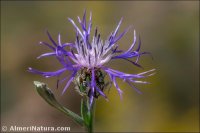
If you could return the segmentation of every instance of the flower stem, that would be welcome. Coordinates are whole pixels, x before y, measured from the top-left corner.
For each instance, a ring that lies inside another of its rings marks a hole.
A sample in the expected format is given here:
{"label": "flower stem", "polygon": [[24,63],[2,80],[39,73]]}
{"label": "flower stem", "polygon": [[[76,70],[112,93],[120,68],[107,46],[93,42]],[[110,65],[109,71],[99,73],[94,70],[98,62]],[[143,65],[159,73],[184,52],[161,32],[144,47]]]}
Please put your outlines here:
{"label": "flower stem", "polygon": [[92,104],[93,105],[89,105],[89,98],[87,97],[88,98],[83,98],[81,101],[81,116],[84,122],[84,126],[88,132],[88,133],[92,133],[93,131],[94,122],[95,110],[95,98],[94,100]]}
{"label": "flower stem", "polygon": [[90,116],[89,123],[87,129],[88,127],[88,133],[93,133],[94,117],[95,117],[95,99],[92,104],[91,109],[89,111]]}

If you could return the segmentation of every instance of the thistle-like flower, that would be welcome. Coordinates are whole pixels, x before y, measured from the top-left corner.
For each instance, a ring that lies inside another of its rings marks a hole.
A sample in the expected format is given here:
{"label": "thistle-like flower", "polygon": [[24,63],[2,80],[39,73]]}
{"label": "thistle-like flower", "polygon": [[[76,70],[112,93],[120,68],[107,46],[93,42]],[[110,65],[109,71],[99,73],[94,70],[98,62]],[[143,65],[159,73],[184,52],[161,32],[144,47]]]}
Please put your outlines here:
{"label": "thistle-like flower", "polygon": [[[34,73],[39,74],[47,78],[49,77],[58,76],[62,74],[66,71],[70,71],[71,75],[68,80],[64,88],[62,93],[64,93],[72,82],[74,82],[76,86],[76,90],[82,95],[88,96],[90,100],[90,106],[93,102],[94,98],[98,98],[100,95],[107,99],[107,97],[104,92],[104,90],[107,85],[105,81],[105,76],[107,73],[111,82],[115,86],[121,98],[122,91],[119,87],[116,81],[116,77],[122,79],[138,92],[141,92],[132,84],[137,83],[147,84],[148,82],[143,81],[139,80],[154,74],[154,69],[140,73],[136,74],[129,74],[118,71],[105,66],[107,62],[117,59],[123,59],[129,62],[138,67],[142,67],[138,63],[140,56],[144,54],[150,54],[147,52],[140,52],[141,41],[139,37],[137,49],[135,48],[136,42],[136,33],[134,29],[134,33],[133,42],[130,47],[127,51],[123,51],[118,49],[117,41],[121,39],[127,32],[129,29],[128,27],[125,31],[118,35],[118,31],[120,26],[122,22],[122,18],[119,22],[116,28],[108,37],[105,41],[103,41],[96,27],[94,35],[91,39],[92,18],[92,14],[90,13],[89,21],[87,26],[86,19],[86,13],[85,11],[82,20],[78,16],[78,21],[81,27],[80,29],[70,17],[69,20],[75,28],[76,34],[76,40],[72,43],[62,43],[60,33],[58,36],[58,40],[59,41],[55,42],[47,30],[47,34],[49,38],[53,45],[51,45],[45,42],[40,42],[40,44],[45,45],[50,48],[53,52],[46,53],[39,56],[38,58],[49,56],[55,56],[62,65],[63,67],[57,71],[51,72],[42,72],[29,67],[29,71]],[[68,78],[66,77],[61,80],[63,81]]]}

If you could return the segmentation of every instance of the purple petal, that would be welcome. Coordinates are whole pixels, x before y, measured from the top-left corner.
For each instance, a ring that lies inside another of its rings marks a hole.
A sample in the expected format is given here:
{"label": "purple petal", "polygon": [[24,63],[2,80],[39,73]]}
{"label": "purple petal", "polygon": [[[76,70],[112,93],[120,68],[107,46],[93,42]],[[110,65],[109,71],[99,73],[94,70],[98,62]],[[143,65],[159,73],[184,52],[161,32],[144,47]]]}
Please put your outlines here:
{"label": "purple petal", "polygon": [[108,101],[107,97],[103,92],[102,90],[101,92],[101,88],[100,90],[96,85],[96,89],[99,93],[101,95]]}
{"label": "purple petal", "polygon": [[137,91],[137,93],[141,94],[143,93],[132,84],[128,81],[126,81],[129,85]]}
{"label": "purple petal", "polygon": [[141,39],[139,34],[139,38],[138,47],[136,50],[138,52],[139,52],[141,45]]}
{"label": "purple petal", "polygon": [[144,69],[142,66],[135,62],[125,58],[121,58],[123,59],[130,62],[134,65],[143,69]]}
{"label": "purple petal", "polygon": [[[130,58],[134,57],[139,56],[139,52],[137,51],[135,51],[131,52],[134,47],[136,43],[136,34],[134,29],[134,39],[132,44],[130,48],[125,52],[119,55],[112,57],[112,59],[117,59],[121,58],[125,59],[126,58]],[[139,47],[137,48],[140,48],[140,44],[139,42]]]}
{"label": "purple petal", "polygon": [[[131,46],[125,53],[127,53],[131,52],[131,51],[134,47],[136,43],[136,31],[134,29],[134,37],[133,42]],[[139,43],[139,47],[140,49],[140,45]]]}
{"label": "purple petal", "polygon": [[47,43],[45,42],[39,42],[40,45],[45,45],[51,49],[54,50],[56,49]]}
{"label": "purple petal", "polygon": [[79,16],[77,17],[79,22],[81,26],[84,31],[87,31],[86,27],[84,26],[83,21],[82,22]]}
{"label": "purple petal", "polygon": [[116,50],[118,49],[118,45],[113,49],[112,47],[111,51],[112,49],[112,53],[120,53],[124,51],[120,50]]}
{"label": "purple petal", "polygon": [[66,43],[62,44],[62,46],[63,48],[67,46],[74,47],[75,49],[75,44],[73,43]]}
{"label": "purple petal", "polygon": [[80,24],[82,24],[82,22],[79,16],[77,17]]}
{"label": "purple petal", "polygon": [[77,71],[74,71],[71,76],[67,83],[62,92],[62,96],[64,93],[67,89],[73,80],[76,75]]}
{"label": "purple petal", "polygon": [[123,18],[121,18],[116,28],[114,34],[113,32],[113,37],[115,37],[117,33],[122,22]]}
{"label": "purple petal", "polygon": [[152,73],[148,75],[147,76],[147,77],[152,76],[157,73],[155,72],[153,73]]}
{"label": "purple petal", "polygon": [[[148,71],[146,71],[138,74],[136,74],[140,76],[143,75],[147,74],[147,73],[155,71],[157,69],[152,69]],[[151,74],[150,73],[150,75],[151,75]]]}
{"label": "purple petal", "polygon": [[39,71],[30,67],[29,66],[28,71],[36,74],[39,74],[47,78],[54,76],[57,76],[61,74],[68,69],[64,68],[63,68],[59,70],[52,72],[45,72]]}
{"label": "purple petal", "polygon": [[120,35],[110,42],[110,46],[111,45],[115,43],[119,40],[129,31],[130,27],[128,28],[122,33]]}
{"label": "purple petal", "polygon": [[75,23],[71,18],[68,18],[68,19],[72,24],[81,36],[82,38],[83,40],[84,38],[84,37],[82,33],[78,27]]}
{"label": "purple petal", "polygon": [[39,59],[43,57],[49,56],[53,56],[57,54],[55,52],[51,52],[49,53],[45,53],[37,57],[37,59]]}
{"label": "purple petal", "polygon": [[102,67],[103,70],[110,74],[111,74],[116,77],[123,78],[121,79],[128,78],[142,78],[146,77],[141,75],[135,74],[127,74],[116,70],[104,67]]}
{"label": "purple petal", "polygon": [[143,81],[134,80],[130,79],[129,81],[133,82],[134,83],[147,84],[151,84],[149,82]]}
{"label": "purple petal", "polygon": [[146,54],[148,54],[152,59],[153,61],[153,57],[150,52],[141,52],[143,53],[139,53],[138,58],[137,56],[136,62],[138,62],[140,56]]}
{"label": "purple petal", "polygon": [[61,46],[62,46],[61,41],[61,36],[59,32],[58,37],[58,45]]}
{"label": "purple petal", "polygon": [[114,85],[118,92],[120,96],[120,99],[122,99],[122,93],[123,93],[121,89],[119,87],[116,81],[115,75],[114,77],[112,74],[109,74],[109,76]]}
{"label": "purple petal", "polygon": [[84,27],[86,28],[86,11],[85,9],[82,21]]}
{"label": "purple petal", "polygon": [[53,45],[57,47],[57,45],[55,41],[53,39],[48,31],[46,31],[49,38],[53,44]]}
{"label": "purple petal", "polygon": [[116,59],[129,58],[138,57],[140,54],[138,52],[132,51],[134,52],[127,53],[123,53],[119,55],[111,57],[113,58],[111,59]]}
{"label": "purple petal", "polygon": [[65,60],[66,64],[72,66],[73,65],[71,61],[70,61],[68,57],[66,57]]}
{"label": "purple petal", "polygon": [[91,30],[92,24],[92,13],[90,11],[90,17],[88,25],[88,31],[87,31],[89,35]]}
{"label": "purple petal", "polygon": [[[59,57],[57,56],[56,58],[58,59],[59,62],[68,70],[73,70],[74,68],[73,68],[71,61],[66,57],[65,59],[64,57]],[[67,59],[67,60],[66,60]],[[67,62],[66,62],[67,61]]]}
{"label": "purple petal", "polygon": [[58,57],[63,55],[63,51],[64,51],[62,47],[58,46],[55,51],[55,52]]}
{"label": "purple petal", "polygon": [[96,84],[95,79],[95,72],[93,68],[92,70],[92,74],[91,87],[90,101],[90,106],[91,108],[93,102],[94,96],[93,98],[94,93],[94,89]]}

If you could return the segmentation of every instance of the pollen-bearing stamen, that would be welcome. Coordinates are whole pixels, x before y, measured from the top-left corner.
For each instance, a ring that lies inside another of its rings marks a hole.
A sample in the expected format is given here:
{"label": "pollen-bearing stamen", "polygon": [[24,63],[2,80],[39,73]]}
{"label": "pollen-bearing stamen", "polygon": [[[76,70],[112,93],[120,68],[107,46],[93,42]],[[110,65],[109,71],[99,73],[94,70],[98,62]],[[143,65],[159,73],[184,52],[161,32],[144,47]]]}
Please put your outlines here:
{"label": "pollen-bearing stamen", "polygon": [[[66,71],[72,72],[69,77],[65,77],[61,80],[62,82],[66,81],[66,84],[63,90],[63,94],[72,82],[74,82],[76,90],[83,96],[89,97],[90,105],[91,106],[93,102],[94,98],[101,96],[107,99],[107,97],[104,92],[107,85],[105,82],[105,75],[109,76],[111,82],[117,90],[121,98],[123,92],[120,88],[117,82],[117,78],[121,79],[128,84],[133,88],[139,93],[141,93],[135,86],[134,84],[148,84],[148,82],[142,80],[145,78],[154,74],[155,69],[140,73],[136,74],[130,74],[115,70],[104,65],[112,60],[121,59],[125,60],[137,67],[143,67],[138,63],[140,56],[150,53],[146,52],[140,52],[141,46],[141,41],[139,36],[138,45],[137,44],[136,32],[134,29],[133,42],[128,50],[124,51],[119,49],[117,42],[119,40],[129,31],[130,27],[129,27],[123,32],[119,34],[119,29],[122,22],[122,18],[119,22],[115,30],[110,34],[106,40],[102,39],[100,34],[96,27],[95,29],[93,38],[91,35],[92,23],[92,12],[90,15],[88,25],[86,22],[86,13],[85,11],[82,20],[78,16],[78,21],[80,25],[80,29],[77,25],[70,17],[68,19],[74,27],[76,32],[76,38],[74,39],[74,43],[62,43],[60,33],[58,36],[58,42],[54,41],[48,31],[47,34],[53,46],[45,42],[40,43],[50,48],[54,52],[45,53],[38,57],[39,58],[48,56],[52,57],[53,56],[62,64],[62,68],[56,71],[52,72],[42,72],[29,67],[29,71],[34,73],[39,74],[47,78],[55,76],[58,77]],[[69,47],[69,50],[66,50],[65,47]]]}

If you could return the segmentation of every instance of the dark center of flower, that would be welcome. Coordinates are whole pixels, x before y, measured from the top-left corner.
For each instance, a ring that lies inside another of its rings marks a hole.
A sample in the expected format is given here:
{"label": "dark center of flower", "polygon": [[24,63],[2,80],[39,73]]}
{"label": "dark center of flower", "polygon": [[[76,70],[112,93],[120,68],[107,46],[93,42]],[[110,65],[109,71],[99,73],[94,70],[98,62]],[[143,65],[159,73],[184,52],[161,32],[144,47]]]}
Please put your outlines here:
{"label": "dark center of flower", "polygon": [[[84,95],[89,97],[91,94],[92,93],[91,88],[92,73],[91,69],[85,68],[81,69],[81,70],[79,74],[78,73],[74,81],[75,85],[76,85],[76,89],[80,95],[84,96]],[[96,86],[94,87],[97,87],[103,92],[106,86],[105,85],[104,78],[105,76],[99,68],[95,68],[95,82]],[[95,88],[94,91],[93,96],[97,99],[100,94]]]}

